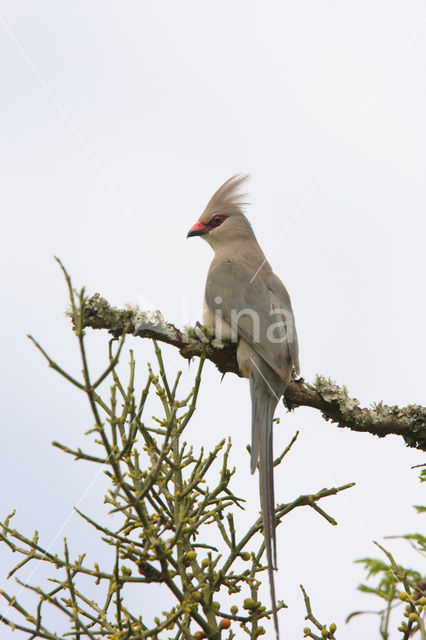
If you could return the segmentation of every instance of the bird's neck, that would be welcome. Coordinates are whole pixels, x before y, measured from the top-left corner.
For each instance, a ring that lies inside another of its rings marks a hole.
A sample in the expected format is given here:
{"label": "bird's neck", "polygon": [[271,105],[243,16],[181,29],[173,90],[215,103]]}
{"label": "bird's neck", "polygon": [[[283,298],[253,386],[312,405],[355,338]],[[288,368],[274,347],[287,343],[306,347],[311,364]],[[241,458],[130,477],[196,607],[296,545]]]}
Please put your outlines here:
{"label": "bird's neck", "polygon": [[253,236],[244,242],[236,241],[230,241],[225,244],[214,247],[215,254],[211,264],[211,268],[225,262],[234,262],[243,263],[251,269],[257,269],[262,265],[266,270],[271,269],[262,250]]}

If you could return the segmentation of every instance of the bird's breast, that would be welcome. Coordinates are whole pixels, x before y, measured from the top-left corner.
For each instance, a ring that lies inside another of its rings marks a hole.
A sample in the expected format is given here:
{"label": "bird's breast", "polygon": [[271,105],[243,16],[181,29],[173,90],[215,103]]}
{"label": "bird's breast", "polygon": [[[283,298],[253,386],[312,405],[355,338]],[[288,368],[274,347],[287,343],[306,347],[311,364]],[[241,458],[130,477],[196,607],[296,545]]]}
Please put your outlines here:
{"label": "bird's breast", "polygon": [[233,336],[232,333],[231,327],[223,318],[219,310],[216,312],[212,311],[207,305],[206,301],[204,299],[203,310],[203,324],[214,332],[216,338],[221,340],[230,341],[235,340],[238,336]]}
{"label": "bird's breast", "polygon": [[240,372],[243,377],[250,378],[250,367],[252,363],[252,358],[255,353],[252,347],[242,338],[237,335],[233,335],[231,327],[221,316],[220,312],[214,312],[208,307],[206,302],[204,299],[203,310],[203,324],[214,332],[216,338],[225,340],[226,341],[238,341],[237,352],[237,360]]}

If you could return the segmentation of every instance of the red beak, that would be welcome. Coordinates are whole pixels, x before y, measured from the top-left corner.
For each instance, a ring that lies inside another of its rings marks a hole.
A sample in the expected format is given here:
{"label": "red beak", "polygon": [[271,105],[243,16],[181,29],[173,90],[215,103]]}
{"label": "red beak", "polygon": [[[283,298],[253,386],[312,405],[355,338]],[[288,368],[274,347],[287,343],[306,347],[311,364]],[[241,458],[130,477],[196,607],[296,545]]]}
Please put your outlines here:
{"label": "red beak", "polygon": [[209,229],[207,229],[205,224],[199,221],[197,221],[191,228],[187,234],[187,238],[191,237],[196,236],[204,235],[207,231]]}

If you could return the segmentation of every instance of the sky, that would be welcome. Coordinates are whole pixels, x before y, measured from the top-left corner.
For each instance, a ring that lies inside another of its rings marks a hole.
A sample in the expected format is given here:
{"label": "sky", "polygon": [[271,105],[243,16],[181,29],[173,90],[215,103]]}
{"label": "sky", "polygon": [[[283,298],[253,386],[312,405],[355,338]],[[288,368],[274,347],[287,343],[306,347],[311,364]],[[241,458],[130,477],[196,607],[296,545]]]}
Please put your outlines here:
{"label": "sky", "polygon": [[[88,463],[77,463],[50,445],[52,439],[80,447],[89,442],[90,415],[86,400],[48,368],[25,335],[31,333],[65,368],[79,375],[77,346],[66,316],[66,287],[53,255],[60,256],[77,286],[99,293],[115,305],[140,304],[143,309],[160,309],[167,320],[181,327],[201,319],[204,282],[212,252],[205,242],[185,236],[218,186],[236,172],[250,173],[248,215],[265,254],[291,294],[298,329],[302,375],[309,382],[319,373],[346,385],[363,406],[382,400],[389,405],[425,404],[424,364],[426,360],[424,279],[426,216],[426,10],[423,2],[305,0],[301,2],[200,0],[58,1],[0,0],[1,245],[0,264],[2,301],[1,366],[3,459],[0,469],[2,519],[16,507],[15,526],[30,537],[36,528],[45,547],[60,552],[65,535],[75,555],[86,548],[90,557],[103,556],[93,533],[73,513],[73,506],[104,519],[105,477]],[[423,453],[407,448],[399,437],[378,438],[335,427],[309,408],[287,414],[281,405],[275,436],[276,452],[283,448],[298,428],[302,433],[286,463],[276,471],[276,498],[282,503],[301,494],[354,481],[357,487],[321,503],[340,524],[334,528],[308,509],[294,512],[279,529],[277,591],[290,607],[279,618],[283,638],[302,638],[305,612],[299,586],[303,582],[319,620],[337,623],[341,638],[378,637],[378,618],[362,615],[346,625],[345,618],[354,609],[373,609],[380,604],[355,589],[365,575],[355,559],[379,554],[372,541],[385,542],[397,559],[422,569],[421,560],[401,541],[384,540],[385,536],[422,530],[422,522],[411,506],[425,502],[413,465],[424,462]],[[251,429],[248,383],[229,374],[223,381],[211,363],[206,365],[198,408],[186,435],[196,447],[212,447],[225,436],[233,438],[234,489],[249,500],[241,525],[258,516],[257,478],[250,477],[246,447]],[[147,614],[168,600],[156,587],[131,595]],[[189,391],[194,373],[172,348],[163,349],[170,373],[183,367],[183,383]],[[88,335],[93,369],[103,369],[107,335]],[[130,338],[141,373],[154,356],[150,342]],[[17,559],[0,546],[1,587],[18,594],[19,587],[2,577]],[[40,566],[26,575],[32,585],[45,576]],[[10,640],[12,633],[2,628],[0,637]]]}

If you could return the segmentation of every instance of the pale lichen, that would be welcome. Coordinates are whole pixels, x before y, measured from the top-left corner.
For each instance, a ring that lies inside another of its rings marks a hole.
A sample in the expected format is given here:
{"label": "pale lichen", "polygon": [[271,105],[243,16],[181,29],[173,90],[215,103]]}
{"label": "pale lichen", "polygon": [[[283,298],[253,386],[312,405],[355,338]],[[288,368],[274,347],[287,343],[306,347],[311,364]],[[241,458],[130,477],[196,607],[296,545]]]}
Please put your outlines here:
{"label": "pale lichen", "polygon": [[229,343],[225,343],[224,341],[217,338],[216,338],[211,341],[212,348],[213,347],[216,349],[222,349],[226,347]]}
{"label": "pale lichen", "polygon": [[189,326],[184,326],[184,334],[189,338],[199,340],[204,343],[209,343],[213,341],[215,335],[213,330],[206,326],[202,325],[198,323],[195,327]]}
{"label": "pale lichen", "polygon": [[134,316],[133,321],[135,328],[133,334],[137,335],[144,332],[152,331],[172,340],[176,340],[176,328],[172,325],[166,322],[162,314],[159,310],[142,311],[138,310]]}
{"label": "pale lichen", "polygon": [[310,389],[317,392],[324,401],[335,406],[336,410],[321,407],[324,418],[356,430],[369,432],[382,437],[391,433],[402,435],[407,445],[411,447],[426,448],[426,408],[419,405],[411,405],[401,408],[396,405],[386,405],[382,401],[374,403],[369,408],[361,408],[357,399],[350,397],[345,386],[340,387],[332,379],[317,375],[313,385],[305,385]]}
{"label": "pale lichen", "polygon": [[91,318],[91,326],[102,328],[107,327],[110,332],[114,333],[123,331],[126,326],[133,323],[133,311],[129,309],[119,309],[110,305],[105,299],[101,297],[99,293],[96,293],[86,301],[84,308],[84,314],[86,319]]}
{"label": "pale lichen", "polygon": [[344,386],[340,387],[330,378],[324,377],[326,376],[317,375],[311,388],[319,392],[322,397],[328,402],[336,402],[338,405],[343,415],[348,416],[354,413],[355,409],[359,408],[359,402],[356,398],[352,398],[349,396],[347,388]]}

